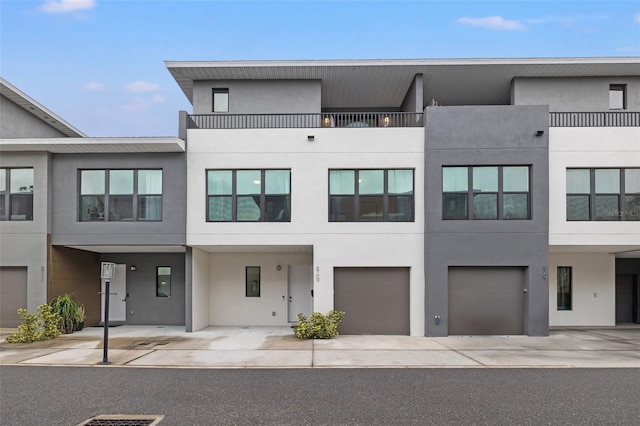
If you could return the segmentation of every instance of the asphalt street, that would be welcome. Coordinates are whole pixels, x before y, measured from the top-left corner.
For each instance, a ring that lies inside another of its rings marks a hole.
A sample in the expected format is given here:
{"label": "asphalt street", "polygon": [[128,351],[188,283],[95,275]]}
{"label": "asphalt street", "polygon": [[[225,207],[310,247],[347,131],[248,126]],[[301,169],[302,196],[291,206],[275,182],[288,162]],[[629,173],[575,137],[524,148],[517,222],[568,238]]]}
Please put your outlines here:
{"label": "asphalt street", "polygon": [[485,424],[524,425],[637,425],[640,418],[640,369],[264,369],[241,370],[142,368],[2,366],[0,373],[1,425],[75,425],[88,418],[99,414],[166,415],[159,425],[248,425],[252,424],[331,425]]}

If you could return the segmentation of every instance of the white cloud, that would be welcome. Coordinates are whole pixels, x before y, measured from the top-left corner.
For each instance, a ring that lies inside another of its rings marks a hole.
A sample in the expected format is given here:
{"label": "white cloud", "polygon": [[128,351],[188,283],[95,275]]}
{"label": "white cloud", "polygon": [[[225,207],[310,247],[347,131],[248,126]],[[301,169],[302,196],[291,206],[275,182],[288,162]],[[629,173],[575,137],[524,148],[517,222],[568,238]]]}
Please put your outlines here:
{"label": "white cloud", "polygon": [[638,24],[640,24],[640,14],[638,14],[634,16],[634,22]]}
{"label": "white cloud", "polygon": [[66,13],[78,11],[83,10],[88,10],[94,8],[96,4],[95,0],[46,0],[44,4],[41,5],[39,9],[43,12],[48,13]]}
{"label": "white cloud", "polygon": [[105,89],[104,85],[100,83],[93,81],[86,83],[83,87],[84,90],[88,91],[97,92],[104,91]]}
{"label": "white cloud", "polygon": [[119,106],[120,110],[128,112],[143,112],[151,110],[154,105],[164,103],[166,102],[166,97],[159,95],[154,95],[149,97],[140,96],[136,96],[130,99],[126,103]]}
{"label": "white cloud", "polygon": [[160,87],[156,84],[140,80],[131,83],[125,86],[127,90],[135,93],[139,93],[150,92],[158,90]]}
{"label": "white cloud", "polygon": [[519,31],[527,29],[523,24],[516,20],[506,20],[499,16],[491,16],[493,17],[475,18],[463,17],[458,19],[457,22],[461,24],[466,25],[494,30],[507,31]]}

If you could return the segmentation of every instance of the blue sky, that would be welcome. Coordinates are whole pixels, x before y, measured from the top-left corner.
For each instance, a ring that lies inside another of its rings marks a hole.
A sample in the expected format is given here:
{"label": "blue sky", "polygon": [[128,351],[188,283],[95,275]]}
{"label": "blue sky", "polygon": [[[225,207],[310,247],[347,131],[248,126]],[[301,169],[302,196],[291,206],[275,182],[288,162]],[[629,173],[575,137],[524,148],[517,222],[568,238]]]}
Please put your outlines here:
{"label": "blue sky", "polygon": [[97,0],[0,0],[0,75],[89,136],[176,136],[179,110],[191,111],[190,104],[165,67],[164,60],[219,60],[475,58],[640,56],[640,1],[593,1],[573,0],[433,1],[427,0],[397,1],[333,0],[318,1],[296,0],[283,1]]}

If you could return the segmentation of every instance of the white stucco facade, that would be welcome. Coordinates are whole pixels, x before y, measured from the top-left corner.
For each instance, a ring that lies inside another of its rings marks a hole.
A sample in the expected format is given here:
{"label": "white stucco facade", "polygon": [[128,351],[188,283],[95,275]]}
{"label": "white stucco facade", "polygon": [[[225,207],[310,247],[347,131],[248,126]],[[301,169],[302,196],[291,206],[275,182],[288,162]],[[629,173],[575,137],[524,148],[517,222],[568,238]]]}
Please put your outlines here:
{"label": "white stucco facade", "polygon": [[640,221],[618,221],[614,222],[592,221],[566,221],[566,168],[617,168],[640,167],[640,127],[591,127],[587,128],[565,127],[558,127],[550,129],[549,167],[550,179],[549,198],[550,204],[549,246],[636,246],[640,245]]}
{"label": "white stucco facade", "polygon": [[[550,326],[615,326],[615,255],[607,253],[551,253],[549,258],[550,266],[549,310],[550,318]],[[572,270],[572,310],[559,310],[557,306],[557,267],[570,266]]]}
{"label": "white stucco facade", "polygon": [[[188,183],[187,246],[195,247],[193,259],[194,266],[193,293],[194,330],[207,325],[286,325],[286,267],[277,272],[276,265],[309,264],[313,266],[313,311],[325,312],[333,308],[333,269],[337,267],[376,267],[385,266],[410,268],[411,335],[424,335],[424,218],[418,212],[423,204],[424,157],[422,128],[372,129],[330,129],[190,130],[188,134]],[[328,169],[347,169],[376,169],[405,168],[414,169],[414,194],[415,218],[414,222],[338,223],[328,221]],[[215,223],[206,221],[206,173],[207,169],[291,169],[291,222],[229,222]],[[247,301],[244,295],[244,266],[260,266],[264,269],[263,286],[266,297]],[[202,307],[202,297],[209,299],[208,311]],[[209,269],[202,268],[201,262],[207,262]],[[314,141],[307,140],[313,134]]]}
{"label": "white stucco facade", "polygon": [[[549,233],[550,255],[549,300],[550,326],[611,326],[616,324],[616,254],[623,255],[640,247],[640,221],[566,221],[566,169],[571,168],[640,168],[640,127],[559,127],[550,129],[550,186],[549,191],[550,203],[550,220]],[[572,310],[558,310],[556,302],[557,294],[557,267],[572,267]]]}

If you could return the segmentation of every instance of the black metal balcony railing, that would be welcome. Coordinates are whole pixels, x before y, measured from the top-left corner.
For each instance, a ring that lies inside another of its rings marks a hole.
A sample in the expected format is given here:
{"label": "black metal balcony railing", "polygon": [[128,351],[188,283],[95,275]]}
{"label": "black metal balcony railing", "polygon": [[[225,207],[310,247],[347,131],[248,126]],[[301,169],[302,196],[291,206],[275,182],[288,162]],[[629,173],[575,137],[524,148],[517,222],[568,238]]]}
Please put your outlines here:
{"label": "black metal balcony railing", "polygon": [[[423,114],[406,112],[337,112],[333,113],[286,114],[198,114],[188,115],[187,128],[194,129],[249,129],[272,128],[342,128],[423,127]],[[640,127],[640,112],[618,111],[614,112],[549,112],[549,127]]]}
{"label": "black metal balcony railing", "polygon": [[616,111],[614,112],[550,112],[550,118],[549,127],[636,127],[640,126],[640,112],[632,112]]}
{"label": "black metal balcony railing", "polygon": [[197,114],[189,115],[188,128],[209,129],[246,129],[269,128],[303,128],[338,127],[342,128],[389,127],[422,127],[422,113],[392,112],[355,112],[343,113],[334,113],[288,114]]}

